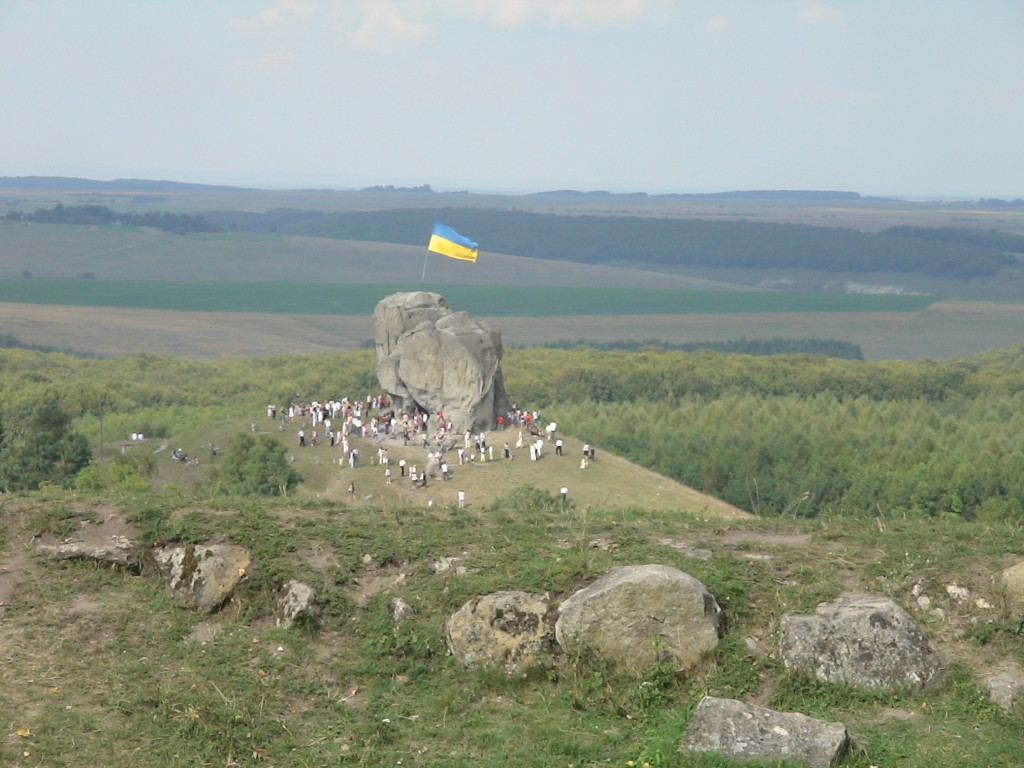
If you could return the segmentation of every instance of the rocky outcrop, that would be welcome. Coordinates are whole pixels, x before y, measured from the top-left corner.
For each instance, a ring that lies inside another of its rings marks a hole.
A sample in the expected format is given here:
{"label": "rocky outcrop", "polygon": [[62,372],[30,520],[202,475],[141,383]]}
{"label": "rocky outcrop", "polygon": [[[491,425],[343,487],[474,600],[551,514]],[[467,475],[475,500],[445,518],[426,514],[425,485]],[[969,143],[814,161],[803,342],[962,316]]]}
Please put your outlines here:
{"label": "rocky outcrop", "polygon": [[916,692],[939,686],[944,679],[946,667],[944,660],[934,649],[916,621],[896,603],[885,597],[847,594],[833,602],[819,604],[813,616],[786,615],[782,619],[780,635],[780,655],[786,667],[796,669],[827,682],[844,683],[866,690],[898,690]]}
{"label": "rocky outcrop", "polygon": [[550,650],[554,644],[552,606],[546,597],[519,591],[504,591],[470,599],[446,621],[446,631],[450,652],[461,662],[470,666],[496,666],[510,673],[518,672],[537,662],[539,655]]}
{"label": "rocky outcrop", "polygon": [[126,522],[118,513],[108,514],[100,523],[85,523],[72,535],[61,540],[46,537],[37,544],[37,550],[54,560],[82,558],[94,559],[124,565],[136,565],[141,557],[140,533],[138,529]]}
{"label": "rocky outcrop", "polygon": [[729,699],[704,697],[699,704],[686,732],[680,751],[715,752],[732,758],[744,760],[790,760],[807,764],[811,768],[828,768],[844,754],[849,744],[847,729],[843,724],[818,720],[799,713],[783,713]]}
{"label": "rocky outcrop", "polygon": [[494,428],[496,416],[506,413],[508,406],[500,363],[503,353],[501,334],[464,312],[453,312],[440,294],[425,292],[405,292],[391,295],[379,302],[374,313],[374,331],[378,380],[400,411],[436,413],[441,412],[451,421],[456,432]]}
{"label": "rocky outcrop", "polygon": [[207,613],[215,611],[225,603],[245,574],[250,562],[250,555],[246,549],[237,545],[213,543],[209,544],[173,544],[154,548],[151,553],[154,564],[170,590],[183,605]]}
{"label": "rocky outcrop", "polygon": [[555,629],[558,642],[566,650],[589,647],[601,656],[639,671],[656,662],[676,663],[682,667],[695,662],[718,645],[723,626],[723,614],[716,600],[699,580],[677,569],[662,565],[616,566],[608,574],[563,602]]}
{"label": "rocky outcrop", "polygon": [[316,592],[312,587],[296,580],[290,580],[285,586],[278,600],[278,625],[288,628],[293,627],[298,620],[305,618],[309,619],[316,618],[318,611],[316,600]]}

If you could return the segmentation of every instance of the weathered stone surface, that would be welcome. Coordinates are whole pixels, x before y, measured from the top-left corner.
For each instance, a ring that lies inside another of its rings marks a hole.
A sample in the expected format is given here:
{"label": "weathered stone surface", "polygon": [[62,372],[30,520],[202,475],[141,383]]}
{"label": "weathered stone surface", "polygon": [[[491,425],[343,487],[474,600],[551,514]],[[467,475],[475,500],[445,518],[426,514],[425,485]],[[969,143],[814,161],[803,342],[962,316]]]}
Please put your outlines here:
{"label": "weathered stone surface", "polygon": [[1004,590],[1009,610],[1016,616],[1024,616],[1024,560],[1006,569],[1001,573],[1000,582]]}
{"label": "weathered stone surface", "polygon": [[497,666],[510,673],[520,671],[537,662],[538,656],[553,647],[553,624],[552,607],[547,597],[518,591],[503,591],[470,599],[446,621],[446,631],[450,652],[461,662],[470,666]]}
{"label": "weathered stone surface", "polygon": [[780,654],[785,665],[828,682],[846,683],[865,690],[903,690],[917,692],[942,685],[947,664],[933,648],[917,622],[896,603],[885,597],[845,594],[834,602],[818,604],[815,616],[786,615],[782,619],[780,637]]}
{"label": "weathered stone surface", "polygon": [[1008,664],[1005,668],[984,678],[983,681],[988,690],[990,699],[1007,714],[1012,714],[1017,711],[1024,711],[1024,673],[1016,664]]}
{"label": "weathered stone surface", "polygon": [[108,514],[100,523],[86,523],[72,535],[59,541],[54,538],[45,538],[37,544],[37,549],[52,559],[58,560],[78,558],[87,558],[122,564],[136,564],[141,556],[140,534],[136,528],[125,521],[119,514]]}
{"label": "weathered stone surface", "polygon": [[308,585],[296,580],[291,580],[286,584],[278,601],[278,624],[289,629],[301,618],[314,618],[318,615],[315,590]]}
{"label": "weathered stone surface", "polygon": [[556,639],[565,650],[588,646],[603,657],[639,670],[657,662],[669,662],[684,666],[698,661],[703,655],[717,647],[723,626],[723,614],[716,600],[699,580],[677,569],[662,565],[618,566],[562,603],[556,627]]}
{"label": "weathered stone surface", "polygon": [[405,292],[391,295],[379,302],[374,313],[374,327],[378,381],[402,411],[414,412],[418,409],[432,414],[441,411],[451,421],[456,432],[494,428],[496,415],[503,415],[508,407],[500,363],[503,353],[500,333],[464,312],[452,312],[442,295],[426,292]]}
{"label": "weathered stone surface", "polygon": [[810,768],[828,768],[844,754],[849,744],[847,729],[843,724],[818,720],[799,713],[783,713],[729,699],[704,697],[699,704],[686,733],[680,751],[716,752],[731,758],[746,760],[784,760],[805,761]]}
{"label": "weathered stone surface", "polygon": [[401,623],[411,618],[414,614],[414,610],[408,602],[399,597],[395,597],[390,601],[390,605],[392,616],[392,620],[396,623]]}
{"label": "weathered stone surface", "polygon": [[244,576],[251,560],[247,550],[238,545],[216,544],[175,544],[153,548],[150,555],[169,588],[182,604],[207,613],[217,610],[230,596],[234,589]]}

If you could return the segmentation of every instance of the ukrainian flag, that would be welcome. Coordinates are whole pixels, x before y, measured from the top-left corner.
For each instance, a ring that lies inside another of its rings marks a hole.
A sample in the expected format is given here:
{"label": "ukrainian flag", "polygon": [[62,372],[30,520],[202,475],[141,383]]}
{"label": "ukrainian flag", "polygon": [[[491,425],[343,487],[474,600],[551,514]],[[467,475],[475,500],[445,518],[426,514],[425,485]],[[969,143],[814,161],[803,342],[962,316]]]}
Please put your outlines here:
{"label": "ukrainian flag", "polygon": [[476,262],[478,254],[478,243],[474,242],[463,236],[459,235],[456,231],[440,222],[436,222],[428,246],[428,250],[437,253],[457,259]]}

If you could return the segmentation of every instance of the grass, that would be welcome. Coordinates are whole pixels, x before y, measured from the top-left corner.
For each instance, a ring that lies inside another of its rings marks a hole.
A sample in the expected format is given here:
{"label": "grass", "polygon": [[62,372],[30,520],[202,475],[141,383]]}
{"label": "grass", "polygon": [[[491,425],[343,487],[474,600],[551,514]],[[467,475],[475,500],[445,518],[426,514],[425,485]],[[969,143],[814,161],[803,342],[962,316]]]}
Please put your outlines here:
{"label": "grass", "polygon": [[[653,289],[491,286],[427,286],[445,296],[450,304],[477,315],[528,317],[587,315],[733,314],[789,312],[812,313],[865,312],[921,312],[934,301],[933,297],[730,291],[673,291]],[[342,306],[346,314],[371,315],[378,300],[394,292],[422,289],[414,284],[340,284],[284,282],[211,282],[64,280],[0,280],[0,301],[46,304],[113,307],[201,312],[248,312],[327,315],[336,314]]]}
{"label": "grass", "polygon": [[[56,492],[4,499],[0,512],[8,545],[0,558],[17,577],[16,588],[0,613],[0,763],[11,766],[315,765],[418,766],[611,766],[710,767],[730,764],[712,755],[681,755],[676,749],[696,704],[704,693],[751,700],[847,724],[855,742],[844,766],[1011,766],[1019,756],[1020,717],[1008,717],[988,702],[978,678],[980,670],[1006,658],[1024,663],[1019,637],[1008,632],[981,633],[970,629],[1002,620],[992,575],[1020,557],[1024,536],[1019,528],[952,521],[771,520],[710,514],[682,500],[659,508],[648,483],[635,472],[617,475],[612,456],[598,454],[593,487],[626,484],[634,505],[578,501],[566,508],[549,486],[560,470],[554,458],[469,465],[457,477],[473,484],[467,509],[455,510],[442,482],[391,498],[376,466],[356,469],[362,498],[350,504],[343,493],[349,471],[295,450],[307,483],[292,499],[264,500],[203,495],[202,478],[169,459],[159,464],[162,489],[135,499],[104,499]],[[549,593],[556,602],[616,565],[652,562],[678,567],[704,582],[726,610],[728,630],[716,654],[687,672],[656,665],[635,676],[585,654],[554,659],[518,676],[462,667],[445,653],[444,620],[470,597],[506,588]],[[949,685],[928,695],[866,694],[789,675],[774,652],[778,622],[787,611],[807,612],[846,589],[887,594],[911,609],[955,665]],[[69,535],[116,505],[152,539],[217,537],[245,545],[253,552],[253,568],[226,609],[210,617],[179,608],[150,574],[96,563],[26,561],[18,568],[11,558],[38,534]],[[314,585],[325,611],[319,621],[283,630],[272,621],[276,589],[290,577]],[[183,447],[197,449],[246,424],[238,420],[180,436]],[[954,581],[995,607],[958,603],[943,587]],[[414,617],[401,625],[391,621],[389,600],[397,595],[414,607]],[[455,556],[465,572],[435,573],[433,562]],[[934,607],[920,610],[909,593],[920,582]]]}

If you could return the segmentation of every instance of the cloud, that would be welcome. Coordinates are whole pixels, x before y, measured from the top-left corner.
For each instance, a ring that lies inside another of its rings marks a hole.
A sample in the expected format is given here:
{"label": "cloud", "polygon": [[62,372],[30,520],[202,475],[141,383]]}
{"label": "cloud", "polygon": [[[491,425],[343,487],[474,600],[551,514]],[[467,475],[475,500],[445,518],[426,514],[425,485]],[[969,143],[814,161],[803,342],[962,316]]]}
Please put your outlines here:
{"label": "cloud", "polygon": [[353,31],[347,34],[347,39],[354,47],[365,50],[386,52],[417,44],[431,35],[434,28],[430,25],[409,20],[403,13],[400,4],[396,2],[364,2],[361,22]]}
{"label": "cloud", "polygon": [[801,23],[811,25],[833,25],[842,23],[846,20],[842,11],[822,5],[814,0],[804,0],[802,7],[798,15],[798,19]]}
{"label": "cloud", "polygon": [[447,10],[460,17],[510,30],[515,30],[536,24],[546,26],[566,26],[581,29],[608,27],[630,22],[647,14],[658,8],[672,4],[676,0],[420,0],[415,4],[421,7],[432,6],[439,10]]}
{"label": "cloud", "polygon": [[709,19],[705,26],[705,31],[713,34],[720,33],[729,29],[730,28],[730,24],[727,18],[721,15],[716,15]]}
{"label": "cloud", "polygon": [[278,27],[282,24],[294,18],[307,18],[315,11],[315,4],[310,0],[275,0],[273,5],[265,9],[253,17],[236,21],[236,27],[245,33],[254,33]]}

